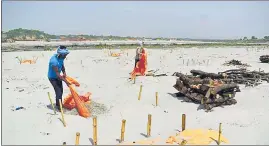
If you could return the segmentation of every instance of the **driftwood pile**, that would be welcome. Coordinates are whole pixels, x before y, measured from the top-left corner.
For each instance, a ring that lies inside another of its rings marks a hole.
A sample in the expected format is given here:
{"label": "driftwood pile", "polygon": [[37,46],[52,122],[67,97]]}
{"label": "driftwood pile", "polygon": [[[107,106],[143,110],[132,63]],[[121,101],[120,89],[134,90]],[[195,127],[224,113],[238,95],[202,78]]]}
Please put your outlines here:
{"label": "driftwood pile", "polygon": [[201,78],[190,75],[186,75],[179,73],[174,73],[174,75],[178,77],[176,83],[173,87],[179,91],[178,95],[180,95],[184,96],[184,101],[188,102],[192,102],[202,104],[207,111],[209,111],[214,107],[216,107],[222,105],[230,105],[235,104],[238,102],[233,98],[235,97],[235,93],[240,91],[239,86],[236,84],[225,84],[222,82],[218,80],[213,80],[209,78],[207,78],[201,79]]}
{"label": "driftwood pile", "polygon": [[191,72],[193,75],[194,76],[198,76],[202,79],[207,78],[216,79],[220,79],[225,83],[232,83],[243,84],[247,86],[256,86],[260,84],[261,84],[262,81],[266,81],[269,82],[269,73],[266,73],[262,71],[249,71],[246,69],[234,69],[230,70],[227,70],[223,72],[215,73],[209,73],[198,70],[191,70]]}
{"label": "driftwood pile", "polygon": [[261,55],[263,56],[259,56],[261,57],[259,58],[262,63],[269,63],[269,55]]}
{"label": "driftwood pile", "polygon": [[237,60],[233,60],[235,59],[228,61],[223,64],[223,65],[230,66],[235,66],[246,67],[250,67],[250,65],[245,63],[240,62],[242,61]]}
{"label": "driftwood pile", "polygon": [[240,92],[238,84],[253,85],[251,86],[259,85],[262,80],[269,82],[269,73],[259,72],[254,71],[250,72],[245,69],[236,69],[232,70],[228,70],[223,72],[215,73],[209,73],[198,70],[191,70],[192,75],[185,75],[181,73],[176,72],[172,75],[178,77],[176,83],[173,87],[179,91],[178,96],[184,96],[184,101],[188,102],[192,102],[202,104],[207,111],[210,111],[214,107],[228,105],[236,104],[238,102],[234,99],[236,92]]}

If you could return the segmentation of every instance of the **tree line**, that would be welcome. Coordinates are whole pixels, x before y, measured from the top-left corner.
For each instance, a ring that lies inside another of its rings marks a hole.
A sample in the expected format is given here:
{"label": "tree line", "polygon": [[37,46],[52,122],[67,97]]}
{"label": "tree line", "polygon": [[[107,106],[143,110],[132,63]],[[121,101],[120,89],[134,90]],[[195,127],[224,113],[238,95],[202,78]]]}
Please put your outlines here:
{"label": "tree line", "polygon": [[[90,35],[52,35],[39,30],[33,30],[19,28],[17,29],[10,30],[6,32],[2,32],[2,42],[6,42],[23,41],[35,41],[39,40],[46,41],[50,41],[54,39],[71,40],[133,40],[142,40],[146,39],[157,40],[170,40],[170,38],[165,38],[161,37],[157,38],[135,37],[128,36],[124,37],[120,36],[111,36],[113,35],[106,36],[100,35],[102,36]],[[234,40],[217,40],[191,39],[186,39],[174,38],[174,40],[186,40],[205,41],[211,41],[216,42],[220,41],[231,42],[254,42],[269,41],[269,36],[264,36],[264,38],[258,38],[254,36],[253,36],[249,38],[247,37],[243,37],[242,39]]]}

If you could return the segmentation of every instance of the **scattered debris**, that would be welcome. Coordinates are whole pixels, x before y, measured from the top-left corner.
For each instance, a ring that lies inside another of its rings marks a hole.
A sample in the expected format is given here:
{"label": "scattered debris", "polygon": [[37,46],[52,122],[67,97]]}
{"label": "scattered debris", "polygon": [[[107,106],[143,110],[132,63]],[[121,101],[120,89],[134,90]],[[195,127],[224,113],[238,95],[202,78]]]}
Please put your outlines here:
{"label": "scattered debris", "polygon": [[20,89],[19,92],[25,91],[24,90],[24,89]]}
{"label": "scattered debris", "polygon": [[259,56],[261,57],[259,58],[262,63],[269,63],[269,55],[261,55],[263,56]]}
{"label": "scattered debris", "polygon": [[26,109],[23,107],[16,107],[18,108],[11,110],[14,111],[16,110],[17,112],[17,110]]}
{"label": "scattered debris", "polygon": [[229,61],[228,61],[223,64],[223,65],[230,66],[235,66],[246,67],[250,67],[250,65],[245,63],[244,65],[241,61],[235,60],[234,59]]}
{"label": "scattered debris", "polygon": [[46,135],[50,135],[50,133],[44,132],[40,132],[41,134]]}
{"label": "scattered debris", "polygon": [[[165,76],[169,76],[165,73],[156,74],[156,73],[159,69],[156,70],[154,71],[155,70],[150,70],[145,73],[145,76],[151,76],[156,77]],[[140,74],[136,74],[136,76],[142,76]],[[129,79],[131,79],[130,77]],[[130,74],[131,74],[131,73],[130,72]]]}
{"label": "scattered debris", "polygon": [[50,87],[45,87],[42,89],[48,89]]}

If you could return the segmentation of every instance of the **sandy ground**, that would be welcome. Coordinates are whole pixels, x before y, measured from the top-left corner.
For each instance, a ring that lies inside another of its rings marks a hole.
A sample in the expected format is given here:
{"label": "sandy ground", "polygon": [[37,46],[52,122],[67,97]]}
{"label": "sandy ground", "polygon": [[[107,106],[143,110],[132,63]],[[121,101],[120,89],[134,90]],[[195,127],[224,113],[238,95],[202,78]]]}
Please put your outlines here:
{"label": "sandy ground", "polygon": [[[269,136],[269,84],[265,83],[253,88],[241,86],[241,92],[238,92],[235,97],[238,102],[236,105],[214,108],[214,111],[207,113],[202,110],[197,110],[198,104],[180,102],[183,100],[170,95],[177,92],[172,86],[176,83],[176,77],[172,76],[156,77],[138,77],[135,84],[128,81],[129,74],[134,66],[134,50],[129,50],[120,57],[110,57],[100,50],[84,50],[82,51],[72,51],[65,62],[66,69],[68,75],[76,79],[81,83],[81,87],[76,88],[81,95],[89,91],[92,92],[92,100],[106,105],[110,110],[109,112],[98,116],[98,144],[117,144],[120,137],[121,120],[126,119],[126,124],[125,141],[132,141],[145,139],[147,120],[147,115],[152,113],[152,138],[161,137],[163,142],[157,144],[164,144],[164,142],[170,135],[175,135],[176,131],[181,129],[181,116],[184,112],[187,116],[186,128],[211,128],[217,130],[220,122],[222,123],[223,131],[223,135],[229,140],[230,144],[269,144],[268,134]],[[92,118],[86,119],[78,116],[70,115],[65,115],[65,119],[68,127],[64,127],[60,120],[61,114],[53,115],[53,111],[46,107],[50,104],[47,95],[49,91],[54,98],[54,91],[47,78],[48,61],[54,52],[43,52],[8,52],[2,53],[2,137],[4,145],[12,144],[17,145],[57,145],[65,142],[72,145],[75,144],[75,136],[76,132],[80,132],[80,145],[91,145],[91,138],[93,137]],[[160,69],[159,73],[166,73],[171,76],[174,72],[188,73],[192,69],[199,69],[210,72],[216,72],[234,68],[220,65],[227,61],[233,59],[237,59],[243,62],[251,65],[250,70],[263,70],[269,73],[269,64],[263,64],[259,63],[259,56],[265,54],[269,54],[269,49],[221,48],[211,48],[203,49],[187,48],[189,49],[160,50],[148,49],[149,56],[148,61],[149,70],[154,69]],[[15,57],[20,56],[30,60],[34,55],[39,57],[36,64],[24,64],[20,65]],[[155,108],[155,92],[159,92],[159,106]],[[137,100],[140,85],[143,85],[142,97],[140,101]],[[15,107],[24,106],[25,110],[12,111]],[[64,87],[64,97],[70,92],[65,84]],[[185,64],[190,59],[188,66]],[[113,50],[118,53],[121,50]]]}

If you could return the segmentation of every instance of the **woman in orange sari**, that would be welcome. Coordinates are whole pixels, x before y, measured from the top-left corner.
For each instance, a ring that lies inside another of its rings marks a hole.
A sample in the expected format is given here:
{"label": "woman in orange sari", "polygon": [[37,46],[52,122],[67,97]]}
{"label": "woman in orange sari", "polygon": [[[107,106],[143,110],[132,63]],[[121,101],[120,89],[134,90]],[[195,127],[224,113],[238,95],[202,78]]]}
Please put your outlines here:
{"label": "woman in orange sari", "polygon": [[136,75],[140,75],[144,76],[147,70],[147,54],[144,48],[142,48],[142,50],[139,58],[140,58],[136,65],[136,66],[132,72],[131,75],[131,79],[134,79]]}

